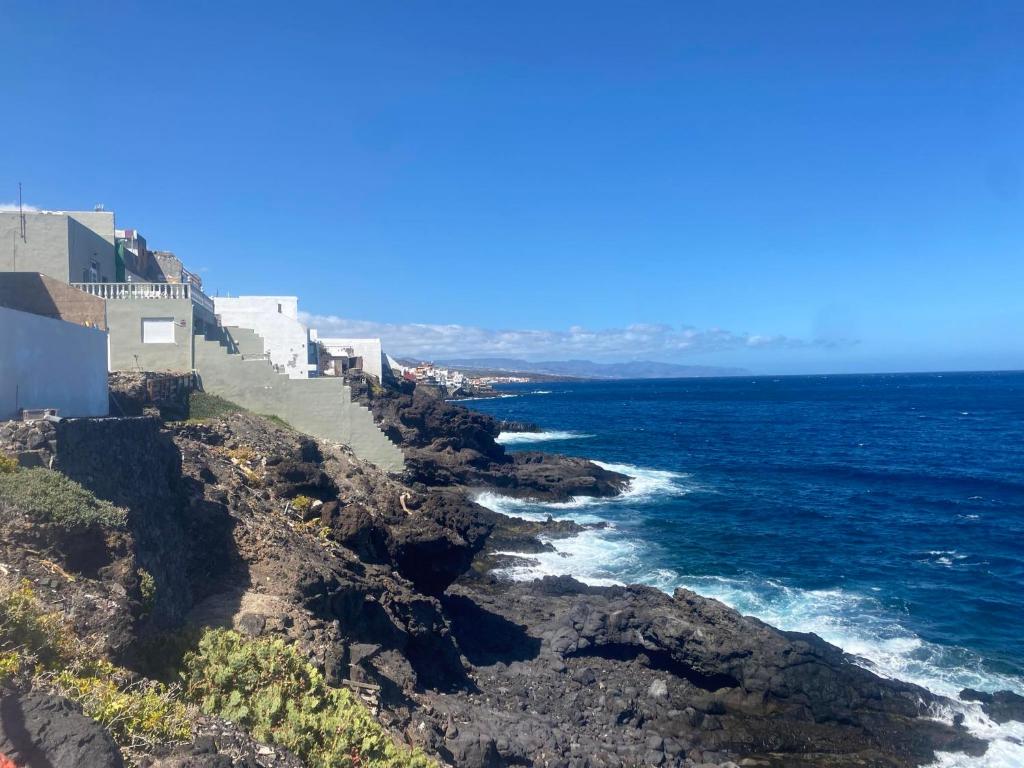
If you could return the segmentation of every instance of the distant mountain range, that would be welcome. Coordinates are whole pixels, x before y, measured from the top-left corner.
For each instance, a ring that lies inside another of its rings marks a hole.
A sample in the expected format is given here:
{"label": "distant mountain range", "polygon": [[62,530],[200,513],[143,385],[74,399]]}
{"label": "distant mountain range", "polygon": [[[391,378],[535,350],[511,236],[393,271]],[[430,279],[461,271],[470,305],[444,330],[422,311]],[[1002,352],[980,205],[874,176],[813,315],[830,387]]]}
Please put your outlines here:
{"label": "distant mountain range", "polygon": [[534,374],[546,376],[589,379],[643,379],[749,375],[749,371],[742,368],[672,364],[652,361],[639,361],[615,363],[600,363],[584,360],[533,362],[518,359],[500,358],[470,358],[439,361],[435,364],[462,370],[482,373],[489,372],[506,375],[517,374]]}

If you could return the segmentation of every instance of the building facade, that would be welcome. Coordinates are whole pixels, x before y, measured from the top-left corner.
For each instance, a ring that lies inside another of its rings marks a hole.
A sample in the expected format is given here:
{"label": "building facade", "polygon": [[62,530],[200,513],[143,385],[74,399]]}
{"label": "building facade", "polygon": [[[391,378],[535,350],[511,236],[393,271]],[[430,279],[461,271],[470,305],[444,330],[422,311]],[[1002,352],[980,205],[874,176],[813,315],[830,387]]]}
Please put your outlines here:
{"label": "building facade", "polygon": [[380,338],[330,338],[318,337],[319,344],[323,347],[329,358],[340,360],[346,359],[351,362],[337,365],[331,370],[326,372],[330,375],[340,375],[351,368],[360,369],[365,373],[375,376],[379,382],[383,380],[386,363]]}
{"label": "building facade", "polygon": [[214,311],[224,327],[239,327],[252,330],[262,338],[265,351],[275,368],[293,378],[309,378],[308,330],[298,319],[297,296],[242,296],[238,297],[214,297]]}
{"label": "building facade", "polygon": [[0,211],[0,271],[40,273],[64,282],[114,282],[117,275],[115,251],[114,216],[112,212],[101,211],[85,212],[30,212]]}
{"label": "building facade", "polygon": [[106,301],[107,321],[110,333],[110,371],[136,370],[188,372],[194,369],[194,334],[202,335],[217,328],[211,299],[189,283],[75,283],[74,287]]}

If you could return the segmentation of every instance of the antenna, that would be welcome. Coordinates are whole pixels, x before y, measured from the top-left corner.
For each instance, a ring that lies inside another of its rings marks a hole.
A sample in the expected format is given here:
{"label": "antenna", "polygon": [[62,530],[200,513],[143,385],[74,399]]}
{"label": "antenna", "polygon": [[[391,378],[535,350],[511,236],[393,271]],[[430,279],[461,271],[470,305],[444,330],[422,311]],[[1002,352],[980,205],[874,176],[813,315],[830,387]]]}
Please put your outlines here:
{"label": "antenna", "polygon": [[22,191],[22,183],[18,182],[18,189],[19,218],[20,236],[23,241],[26,241],[26,220],[23,208]]}

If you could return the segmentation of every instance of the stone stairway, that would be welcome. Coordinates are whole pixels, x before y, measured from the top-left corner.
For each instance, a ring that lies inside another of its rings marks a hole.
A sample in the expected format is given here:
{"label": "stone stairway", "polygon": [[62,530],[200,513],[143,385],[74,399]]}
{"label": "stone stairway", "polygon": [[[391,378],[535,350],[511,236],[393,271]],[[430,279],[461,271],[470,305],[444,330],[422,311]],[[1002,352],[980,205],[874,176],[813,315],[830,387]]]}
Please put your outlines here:
{"label": "stone stairway", "polygon": [[207,336],[194,335],[194,364],[204,391],[223,397],[255,413],[277,416],[296,429],[316,437],[348,445],[358,457],[388,471],[398,472],[404,470],[404,457],[401,450],[377,427],[370,410],[351,400],[351,391],[341,378],[329,377],[291,379],[286,374],[277,372],[265,353],[262,337],[249,329],[228,326],[208,332]]}

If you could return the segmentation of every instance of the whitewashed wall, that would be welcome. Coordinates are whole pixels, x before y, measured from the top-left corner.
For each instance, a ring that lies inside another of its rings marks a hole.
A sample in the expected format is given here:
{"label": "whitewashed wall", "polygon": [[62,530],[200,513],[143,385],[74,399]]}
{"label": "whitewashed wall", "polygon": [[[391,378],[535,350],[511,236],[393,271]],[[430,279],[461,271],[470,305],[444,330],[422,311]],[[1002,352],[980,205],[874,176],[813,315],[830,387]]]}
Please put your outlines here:
{"label": "whitewashed wall", "polygon": [[265,351],[269,352],[271,361],[282,368],[292,378],[308,378],[307,330],[298,320],[297,296],[244,296],[230,298],[214,297],[215,314],[219,316],[223,326],[234,326],[251,329],[263,338]]}
{"label": "whitewashed wall", "polygon": [[108,380],[107,375],[108,337],[106,332],[60,320],[0,307],[0,419],[17,419],[19,409],[57,408],[62,417],[108,416]]}
{"label": "whitewashed wall", "polygon": [[354,356],[363,357],[363,371],[372,374],[381,380],[383,376],[383,367],[384,363],[381,338],[323,338],[318,339],[328,352],[340,355],[343,349],[351,348]]}

